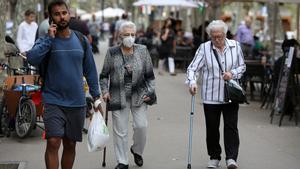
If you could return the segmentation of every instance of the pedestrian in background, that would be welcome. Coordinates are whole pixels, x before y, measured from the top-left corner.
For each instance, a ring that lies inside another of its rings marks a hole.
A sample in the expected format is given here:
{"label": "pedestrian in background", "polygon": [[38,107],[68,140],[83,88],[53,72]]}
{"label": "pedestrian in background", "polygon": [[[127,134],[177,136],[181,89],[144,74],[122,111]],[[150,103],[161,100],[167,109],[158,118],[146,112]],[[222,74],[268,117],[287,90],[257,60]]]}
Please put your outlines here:
{"label": "pedestrian in background", "polygon": [[[239,107],[238,103],[230,103],[224,101],[224,81],[232,79],[236,80],[240,78],[245,71],[245,66],[242,51],[238,42],[234,40],[225,39],[228,28],[224,22],[220,20],[215,20],[210,23],[207,28],[207,32],[211,39],[211,40],[201,44],[196,53],[194,58],[189,66],[187,70],[187,83],[189,86],[189,90],[192,95],[197,94],[197,73],[199,72],[202,84],[201,89],[201,97],[203,101],[206,125],[206,139],[208,154],[210,157],[208,164],[208,168],[218,168],[221,158],[221,147],[219,143],[220,135],[219,131],[220,119],[221,114],[223,115],[224,125],[224,139],[226,159],[226,164],[228,169],[234,169],[238,168],[237,161],[239,146],[238,121],[238,111]],[[216,58],[217,56],[224,71],[223,73],[220,69]],[[213,50],[215,50],[218,56],[214,54]]]}
{"label": "pedestrian in background", "polygon": [[96,21],[96,17],[94,13],[92,16],[92,19],[88,24],[89,31],[91,35],[92,39],[92,51],[95,53],[99,53],[98,44],[99,37],[100,27],[100,23]]}
{"label": "pedestrian in background", "polygon": [[44,19],[40,24],[38,28],[37,35],[36,39],[44,36],[47,34],[48,34],[48,30],[50,25],[49,22],[49,15],[47,11],[45,11],[44,14]]}
{"label": "pedestrian in background", "polygon": [[115,26],[115,30],[114,35],[115,33],[114,38],[114,45],[120,44],[119,43],[119,39],[120,41],[119,36],[120,32],[119,31],[120,27],[122,24],[123,23],[127,21],[128,21],[128,15],[127,13],[123,13],[120,19],[116,21]]}
{"label": "pedestrian in background", "polygon": [[78,31],[87,37],[89,43],[91,44],[92,42],[92,37],[89,31],[89,30],[88,26],[86,22],[79,19],[78,19],[76,11],[76,8],[71,8],[69,9],[70,13],[70,15],[71,19],[70,17],[69,27],[70,29]]}
{"label": "pedestrian in background", "polygon": [[159,49],[160,54],[159,55],[159,59],[158,66],[159,74],[162,75],[163,73],[164,64],[166,59],[168,59],[168,66],[170,75],[176,75],[175,71],[175,67],[174,56],[176,52],[176,44],[175,33],[172,27],[172,20],[170,19],[166,19],[162,28],[162,29],[160,37],[161,41],[161,45]]}
{"label": "pedestrian in background", "polygon": [[236,35],[236,40],[240,42],[243,53],[244,53],[245,59],[254,59],[255,55],[253,58],[252,50],[254,45],[254,38],[253,33],[251,29],[252,20],[251,17],[247,16],[244,21],[246,23],[243,23],[238,27]]}
{"label": "pedestrian in background", "polygon": [[36,22],[34,21],[36,16],[34,11],[29,9],[25,11],[25,20],[18,26],[17,37],[17,45],[21,53],[29,50],[33,47],[35,41],[35,37],[38,26]]}
{"label": "pedestrian in background", "polygon": [[[37,30],[38,26],[36,22],[34,21],[36,16],[34,11],[30,9],[29,9],[25,11],[25,20],[18,26],[16,42],[20,52],[24,52],[29,50],[33,47],[35,40]],[[27,67],[29,66],[27,62],[28,61],[23,61],[21,57],[13,58],[12,56],[10,59],[10,65],[14,68]]]}
{"label": "pedestrian in background", "polygon": [[147,119],[147,105],[145,102],[151,101],[150,95],[155,92],[154,85],[155,76],[154,75],[151,58],[145,45],[134,44],[136,32],[136,28],[135,24],[129,21],[125,21],[120,27],[119,31],[120,40],[123,42],[119,45],[109,48],[105,57],[103,68],[100,77],[101,90],[103,91],[103,100],[107,102],[108,106],[108,110],[112,111],[113,133],[113,137],[116,159],[118,164],[114,169],[128,169],[128,131],[129,113],[131,113],[133,118],[133,145],[129,148],[134,157],[134,160],[137,166],[143,166],[143,159],[142,157],[146,142],[146,134],[148,122]]}
{"label": "pedestrian in background", "polygon": [[24,54],[27,58],[28,62],[34,65],[45,64],[42,59],[47,59],[47,69],[43,78],[42,98],[44,106],[44,113],[43,118],[47,143],[45,155],[46,169],[59,169],[59,157],[58,153],[61,143],[63,144],[63,151],[61,159],[61,168],[66,169],[71,169],[75,160],[76,142],[82,142],[82,131],[86,114],[86,103],[82,77],[85,76],[88,82],[90,94],[95,99],[95,111],[99,110],[102,114],[102,112],[96,66],[92,54],[91,47],[83,48],[82,42],[88,47],[88,42],[84,35],[80,34],[81,38],[73,30],[69,29],[70,15],[67,4],[62,0],[56,0],[49,3],[48,8],[49,15],[52,22],[49,29],[48,35],[37,40],[35,46]]}
{"label": "pedestrian in background", "polygon": [[116,23],[119,19],[119,16],[117,16],[116,15],[115,20],[112,21],[109,27],[109,29],[111,36],[109,40],[109,46],[113,46],[114,44],[114,40],[116,39],[115,35],[116,37],[116,33],[114,32],[116,32],[115,27]]}
{"label": "pedestrian in background", "polygon": [[103,22],[103,30],[102,28],[104,35],[104,41],[106,39],[108,35],[110,30],[110,26],[109,22],[105,22],[107,21]]}

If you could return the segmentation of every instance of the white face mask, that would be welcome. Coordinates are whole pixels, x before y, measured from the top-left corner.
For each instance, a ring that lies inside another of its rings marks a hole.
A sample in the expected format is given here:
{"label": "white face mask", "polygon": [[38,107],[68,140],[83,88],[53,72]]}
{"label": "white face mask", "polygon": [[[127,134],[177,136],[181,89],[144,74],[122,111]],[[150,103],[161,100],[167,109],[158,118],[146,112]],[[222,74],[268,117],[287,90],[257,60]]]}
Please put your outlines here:
{"label": "white face mask", "polygon": [[135,37],[130,36],[123,38],[123,41],[122,42],[125,47],[131,48],[133,45],[135,41]]}

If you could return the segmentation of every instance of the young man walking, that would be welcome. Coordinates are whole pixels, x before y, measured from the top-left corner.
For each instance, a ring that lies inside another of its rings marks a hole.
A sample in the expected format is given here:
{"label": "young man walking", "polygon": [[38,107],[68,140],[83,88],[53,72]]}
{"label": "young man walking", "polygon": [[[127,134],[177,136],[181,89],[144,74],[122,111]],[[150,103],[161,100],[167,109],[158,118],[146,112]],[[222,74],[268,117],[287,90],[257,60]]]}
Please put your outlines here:
{"label": "young man walking", "polygon": [[63,144],[63,151],[61,161],[61,169],[71,169],[74,163],[76,142],[82,142],[82,132],[85,116],[85,109],[86,104],[83,86],[83,76],[86,77],[89,87],[90,93],[93,97],[95,101],[95,109],[102,111],[101,105],[99,88],[96,68],[91,49],[88,46],[87,39],[82,36],[81,39],[73,30],[69,29],[70,16],[68,7],[63,0],[57,0],[51,2],[48,6],[50,25],[48,35],[38,40],[33,48],[25,54],[29,63],[36,66],[42,63],[47,63],[45,73],[43,79],[44,83],[42,93],[45,113],[43,117],[45,126],[47,145],[45,155],[46,169],[59,169],[59,157],[58,153],[61,143]]}

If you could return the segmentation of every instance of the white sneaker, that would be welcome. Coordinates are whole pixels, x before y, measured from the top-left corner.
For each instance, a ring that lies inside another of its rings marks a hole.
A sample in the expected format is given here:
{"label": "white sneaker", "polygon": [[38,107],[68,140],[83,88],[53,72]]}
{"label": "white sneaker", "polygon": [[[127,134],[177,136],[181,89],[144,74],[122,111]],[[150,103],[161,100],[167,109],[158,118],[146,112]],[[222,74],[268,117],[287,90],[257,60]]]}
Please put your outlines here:
{"label": "white sneaker", "polygon": [[227,167],[227,169],[237,169],[238,167],[238,166],[235,160],[231,159],[229,159],[226,161]]}
{"label": "white sneaker", "polygon": [[209,160],[207,168],[218,168],[220,165],[219,166],[220,160],[214,159],[211,160]]}

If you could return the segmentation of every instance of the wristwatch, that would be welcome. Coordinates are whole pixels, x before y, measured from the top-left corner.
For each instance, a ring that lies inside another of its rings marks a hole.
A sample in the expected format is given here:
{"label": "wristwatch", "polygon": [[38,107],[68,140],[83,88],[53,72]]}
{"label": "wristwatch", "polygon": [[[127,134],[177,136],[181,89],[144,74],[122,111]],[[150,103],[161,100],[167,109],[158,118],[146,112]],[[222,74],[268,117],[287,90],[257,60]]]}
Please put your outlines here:
{"label": "wristwatch", "polygon": [[98,96],[93,97],[94,102],[95,101],[99,99],[100,99],[100,95]]}

